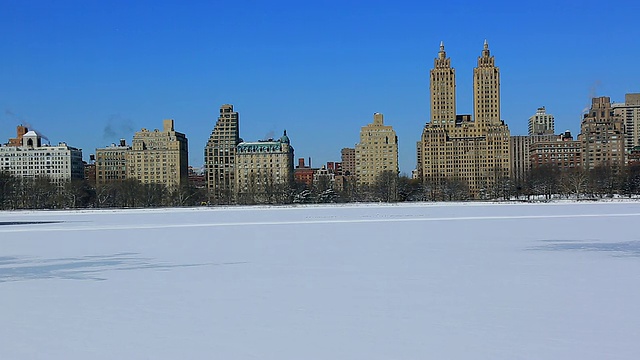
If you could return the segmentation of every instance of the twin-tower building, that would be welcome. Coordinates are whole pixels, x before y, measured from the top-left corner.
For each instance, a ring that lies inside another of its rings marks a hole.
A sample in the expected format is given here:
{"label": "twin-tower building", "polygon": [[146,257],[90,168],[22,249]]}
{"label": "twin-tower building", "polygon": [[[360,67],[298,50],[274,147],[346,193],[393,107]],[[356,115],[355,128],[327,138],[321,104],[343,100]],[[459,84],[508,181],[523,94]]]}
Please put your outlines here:
{"label": "twin-tower building", "polygon": [[510,176],[510,164],[509,151],[510,133],[508,127],[500,117],[500,72],[485,40],[483,49],[478,59],[478,65],[473,71],[473,107],[474,111],[473,116],[456,114],[456,85],[455,70],[451,65],[451,59],[447,57],[443,43],[440,44],[440,50],[430,73],[430,120],[425,126],[420,140],[417,144],[417,175],[428,186],[435,188],[453,179],[467,185],[470,196],[476,198],[492,191]]}

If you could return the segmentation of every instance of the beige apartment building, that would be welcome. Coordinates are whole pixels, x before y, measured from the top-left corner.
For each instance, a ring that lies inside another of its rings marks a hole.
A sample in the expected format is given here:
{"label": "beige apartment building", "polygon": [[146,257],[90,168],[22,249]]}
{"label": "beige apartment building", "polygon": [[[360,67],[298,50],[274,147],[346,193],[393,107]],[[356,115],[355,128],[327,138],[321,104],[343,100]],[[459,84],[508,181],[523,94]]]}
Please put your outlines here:
{"label": "beige apartment building", "polygon": [[220,107],[219,117],[205,147],[205,166],[207,186],[211,202],[215,204],[230,204],[234,202],[235,174],[235,159],[237,146],[240,142],[239,129],[239,116],[231,104],[225,104]]}
{"label": "beige apartment building", "polygon": [[270,139],[265,141],[249,142],[242,142],[237,145],[235,160],[235,198],[238,203],[246,204],[263,203],[280,203],[285,202],[293,183],[293,169],[294,150],[285,131],[282,137],[277,140]]}
{"label": "beige apartment building", "polygon": [[396,134],[392,127],[384,124],[383,114],[376,112],[373,116],[373,122],[361,128],[360,135],[360,141],[355,147],[355,173],[357,181],[359,185],[373,185],[380,174],[386,171],[392,171],[396,176],[399,172],[398,161],[398,142]]}
{"label": "beige apartment building", "polygon": [[125,140],[121,139],[118,145],[114,144],[107,147],[96,149],[95,158],[95,181],[97,186],[116,181],[122,181],[126,179],[127,175],[127,158],[132,146],[127,146]]}
{"label": "beige apartment building", "polygon": [[469,115],[456,115],[455,71],[451,66],[451,60],[446,55],[443,42],[440,46],[440,50],[430,73],[431,119],[424,127],[421,139],[417,144],[417,173],[424,183],[435,186],[450,179],[460,180],[468,184],[470,196],[474,198],[485,197],[495,186],[509,178],[511,170],[510,155],[510,133],[508,127],[500,118],[500,75],[499,68],[495,66],[495,59],[490,53],[486,40],[473,75],[474,119]]}
{"label": "beige apartment building", "polygon": [[611,104],[609,97],[597,97],[592,99],[592,104],[591,108],[583,117],[581,124],[581,132],[579,139],[582,143],[584,164],[586,169],[592,169],[600,165],[610,166],[618,172],[625,163],[625,151],[624,153],[625,138],[624,123],[621,114],[615,112]]}
{"label": "beige apartment building", "polygon": [[625,103],[617,103],[611,104],[614,110],[614,114],[620,117],[624,124],[625,134],[625,152],[629,154],[637,148],[640,147],[640,93],[630,93],[625,95]]}
{"label": "beige apartment building", "polygon": [[156,129],[151,131],[144,128],[134,134],[132,148],[128,153],[126,174],[128,178],[134,178],[145,184],[155,183],[166,185],[170,190],[187,183],[188,175],[188,144],[187,139],[183,133],[174,130],[174,120],[163,120],[163,130]]}

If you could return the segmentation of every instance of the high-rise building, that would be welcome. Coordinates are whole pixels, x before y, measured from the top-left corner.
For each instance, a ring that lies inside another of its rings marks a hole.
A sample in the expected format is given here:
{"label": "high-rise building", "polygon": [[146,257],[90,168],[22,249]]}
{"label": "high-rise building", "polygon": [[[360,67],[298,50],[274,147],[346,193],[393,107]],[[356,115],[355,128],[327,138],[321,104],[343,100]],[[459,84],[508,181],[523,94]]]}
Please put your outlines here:
{"label": "high-rise building", "polygon": [[63,186],[65,182],[75,179],[84,179],[84,167],[82,159],[82,150],[69,146],[62,142],[57,145],[42,144],[41,136],[34,131],[22,131],[25,127],[19,126],[17,133],[21,143],[19,144],[10,141],[10,145],[4,146],[0,146],[0,171],[5,171],[14,176],[22,178],[27,178],[46,177],[59,186]]}
{"label": "high-rise building", "polygon": [[95,159],[95,165],[96,185],[100,186],[110,182],[119,181],[124,181],[127,177],[127,159],[132,146],[127,146],[125,139],[121,139],[119,144],[111,144],[110,146],[96,149]]}
{"label": "high-rise building", "polygon": [[375,113],[373,116],[373,122],[361,128],[360,135],[360,141],[355,147],[355,174],[359,185],[373,185],[380,174],[386,171],[390,171],[395,175],[399,174],[398,161],[398,143],[396,133],[391,126],[384,125],[383,113]]}
{"label": "high-rise building", "polygon": [[235,160],[235,198],[238,203],[246,204],[259,203],[285,203],[293,183],[293,162],[294,150],[285,131],[281,139],[253,142],[242,142],[237,145]]}
{"label": "high-rise building", "polygon": [[614,113],[620,117],[624,123],[625,135],[625,150],[627,154],[631,153],[634,149],[640,146],[640,93],[630,93],[625,95],[625,103],[616,103],[612,104],[614,111]]}
{"label": "high-rise building", "polygon": [[217,204],[229,204],[233,202],[234,189],[235,185],[235,158],[237,145],[240,143],[239,130],[239,119],[238,112],[234,112],[233,105],[225,104],[220,107],[220,113],[218,119],[205,148],[205,167],[207,182],[207,186],[211,201]]}
{"label": "high-rise building", "polygon": [[620,170],[625,163],[624,144],[625,146],[623,118],[619,114],[614,112],[609,97],[597,97],[592,99],[592,104],[591,108],[583,117],[581,124],[581,132],[579,139],[582,143],[584,151],[583,155],[585,168],[592,169],[599,165],[610,166],[616,171]]}
{"label": "high-rise building", "polygon": [[530,117],[528,123],[528,136],[541,135],[553,135],[555,130],[554,129],[554,116],[546,113],[545,107],[544,106],[537,109],[536,114]]}
{"label": "high-rise building", "polygon": [[342,169],[343,175],[355,175],[356,161],[355,152],[355,148],[343,148],[341,151],[341,155]]}
{"label": "high-rise building", "polygon": [[157,129],[150,131],[144,128],[134,134],[132,147],[128,154],[126,165],[127,178],[134,178],[145,184],[162,184],[173,190],[188,181],[188,144],[187,139],[183,133],[174,130],[174,120],[163,120],[163,131]]}
{"label": "high-rise building", "polygon": [[508,179],[510,172],[509,144],[510,136],[508,127],[500,118],[500,75],[499,68],[495,66],[495,59],[490,53],[487,41],[478,60],[478,66],[473,70],[474,86],[474,119],[469,115],[456,115],[455,88],[455,71],[451,66],[451,61],[446,56],[443,43],[430,73],[431,105],[431,120],[424,127],[421,139],[417,144],[417,173],[425,184],[437,185],[452,179],[465,182],[468,186],[470,197],[481,197],[499,182]]}

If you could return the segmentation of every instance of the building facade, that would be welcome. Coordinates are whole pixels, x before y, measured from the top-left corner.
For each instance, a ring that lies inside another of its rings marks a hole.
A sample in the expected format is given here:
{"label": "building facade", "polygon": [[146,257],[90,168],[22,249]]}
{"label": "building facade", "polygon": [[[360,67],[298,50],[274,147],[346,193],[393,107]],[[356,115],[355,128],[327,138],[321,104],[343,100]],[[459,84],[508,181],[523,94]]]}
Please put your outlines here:
{"label": "building facade", "polygon": [[306,188],[311,189],[313,185],[314,173],[317,169],[311,168],[311,159],[309,159],[309,165],[305,164],[305,158],[298,158],[298,164],[294,170],[294,181],[298,184],[304,185]]}
{"label": "building facade", "polygon": [[344,148],[341,150],[341,154],[342,170],[344,175],[355,175],[356,163],[355,148]]}
{"label": "building facade", "polygon": [[625,95],[625,103],[616,103],[612,104],[615,115],[620,117],[624,124],[625,134],[625,150],[626,154],[630,154],[636,147],[640,146],[640,93],[631,93]]}
{"label": "building facade", "polygon": [[554,137],[554,139],[541,140],[533,142],[530,146],[529,158],[530,158],[531,167],[552,166],[560,170],[569,170],[583,167],[583,160],[582,142],[574,139],[568,130],[565,133]]}
{"label": "building facade", "polygon": [[510,152],[510,133],[508,127],[500,118],[500,73],[486,41],[477,65],[473,72],[474,85],[473,89],[474,107],[474,119],[469,115],[456,115],[455,90],[455,72],[441,42],[439,54],[434,61],[434,68],[430,71],[431,91],[431,121],[425,125],[421,139],[417,144],[417,174],[427,186],[436,187],[453,179],[464,182],[468,187],[470,196],[474,198],[483,197],[496,186],[508,179],[511,171]]}
{"label": "building facade", "polygon": [[293,166],[294,150],[285,131],[281,139],[253,142],[242,142],[237,145],[235,161],[235,198],[237,202],[242,204],[265,203],[281,203],[286,202],[293,183]]}
{"label": "building facade", "polygon": [[528,136],[545,135],[551,135],[555,134],[554,123],[554,116],[546,113],[545,107],[544,106],[537,109],[536,114],[530,117],[528,123]]}
{"label": "building facade", "polygon": [[601,165],[606,166],[611,166],[615,171],[619,171],[625,163],[625,156],[624,149],[625,141],[624,124],[621,115],[615,112],[611,104],[609,97],[597,97],[592,99],[592,104],[591,108],[583,117],[581,124],[581,132],[579,139],[582,143],[584,153],[583,154],[585,168],[589,170]]}
{"label": "building facade", "polygon": [[210,201],[216,204],[228,204],[233,203],[234,190],[235,184],[235,159],[237,146],[240,142],[239,129],[239,113],[234,111],[233,105],[225,104],[220,107],[220,113],[218,119],[205,148],[205,170]]}
{"label": "building facade", "polygon": [[531,145],[538,142],[553,141],[557,140],[557,135],[537,135],[525,136],[519,135],[510,137],[510,145],[511,179],[517,184],[521,184],[526,180],[528,172],[531,168],[531,160],[530,153]]}
{"label": "building facade", "polygon": [[29,131],[21,133],[21,129],[27,129],[20,126],[18,128],[18,137],[23,142],[17,146],[15,143],[5,146],[0,146],[0,170],[20,178],[28,178],[47,177],[58,186],[62,186],[67,182],[73,179],[84,179],[84,167],[82,159],[82,150],[77,148],[71,147],[64,143],[60,143],[57,145],[51,145],[43,144],[40,135],[33,131]]}
{"label": "building facade", "polygon": [[398,161],[398,143],[396,133],[391,126],[384,125],[383,114],[375,113],[373,116],[373,122],[361,128],[360,135],[360,141],[355,147],[355,173],[358,184],[370,186],[374,184],[378,176],[386,171],[390,171],[395,175],[399,174]]}
{"label": "building facade", "polygon": [[127,145],[125,140],[121,139],[118,145],[114,144],[110,146],[96,149],[95,158],[95,180],[97,187],[111,182],[124,181],[127,177],[127,160],[132,147]]}
{"label": "building facade", "polygon": [[144,128],[134,134],[132,147],[127,154],[126,171],[127,178],[134,178],[145,184],[162,184],[171,190],[187,183],[188,175],[188,144],[186,136],[182,133],[175,131],[174,126],[174,120],[163,120],[163,131],[157,129],[150,131]]}

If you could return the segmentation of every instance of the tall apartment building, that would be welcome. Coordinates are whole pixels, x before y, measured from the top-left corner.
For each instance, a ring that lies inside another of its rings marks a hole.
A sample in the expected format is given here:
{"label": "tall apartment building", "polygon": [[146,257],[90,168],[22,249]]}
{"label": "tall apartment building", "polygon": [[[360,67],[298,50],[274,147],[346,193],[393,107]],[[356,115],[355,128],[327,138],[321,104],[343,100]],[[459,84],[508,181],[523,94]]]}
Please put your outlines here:
{"label": "tall apartment building", "polygon": [[375,113],[373,116],[373,122],[361,128],[360,135],[360,141],[355,147],[355,173],[358,184],[363,185],[373,185],[379,175],[385,171],[392,171],[396,176],[399,172],[398,161],[398,143],[396,133],[391,126],[384,125],[383,113]]}
{"label": "tall apartment building", "polygon": [[114,144],[110,146],[96,149],[95,158],[95,176],[96,185],[100,186],[110,182],[126,180],[127,175],[127,159],[132,148],[126,144],[125,140],[121,139],[118,145]]}
{"label": "tall apartment building", "polygon": [[281,139],[253,142],[241,142],[237,147],[235,161],[235,200],[240,203],[280,203],[285,201],[293,182],[293,164],[294,150],[285,131]]}
{"label": "tall apartment building", "polygon": [[342,171],[344,175],[355,175],[356,163],[355,148],[342,148],[341,153]]}
{"label": "tall apartment building", "polygon": [[442,43],[437,57],[434,61],[434,67],[430,72],[430,83],[431,115],[430,122],[425,125],[421,139],[417,144],[417,173],[425,183],[438,184],[448,178],[466,181],[471,197],[479,197],[498,182],[509,177],[511,167],[509,153],[510,132],[507,126],[500,118],[500,75],[499,68],[495,66],[495,59],[490,53],[486,40],[477,66],[473,72],[474,85],[473,89],[474,107],[474,118],[468,115],[456,115],[455,78],[455,71],[451,66],[451,59],[447,57]]}
{"label": "tall apartment building", "polygon": [[552,135],[555,133],[554,126],[554,116],[546,113],[545,107],[544,106],[537,109],[536,114],[530,117],[528,123],[528,136],[541,135]]}
{"label": "tall apartment building", "polygon": [[43,144],[40,135],[33,131],[24,132],[25,127],[18,125],[17,134],[22,143],[18,144],[10,141],[10,145],[0,146],[0,171],[4,171],[14,176],[22,178],[35,178],[41,176],[48,177],[55,183],[61,187],[64,183],[73,179],[83,179],[84,175],[84,167],[82,159],[82,150],[77,148],[71,147],[64,143],[60,143],[57,145],[51,145]]}
{"label": "tall apartment building", "polygon": [[240,142],[239,131],[239,117],[238,112],[234,112],[233,105],[225,104],[220,107],[220,113],[218,119],[205,148],[205,167],[208,191],[212,202],[218,204],[229,204],[233,202],[234,189],[235,185],[235,159],[237,146]]}
{"label": "tall apartment building", "polygon": [[592,105],[590,110],[585,114],[581,122],[581,132],[579,139],[582,143],[584,151],[583,155],[585,168],[592,169],[599,165],[612,166],[615,170],[619,170],[625,163],[624,144],[625,146],[624,129],[624,125],[622,117],[613,110],[609,97],[597,97],[592,99]]}
{"label": "tall apartment building", "polygon": [[145,184],[155,183],[164,185],[171,189],[187,183],[188,175],[188,144],[187,139],[183,133],[174,130],[174,120],[163,120],[163,131],[157,129],[150,131],[144,128],[134,134],[132,147],[128,154],[126,166],[127,178],[134,178]]}
{"label": "tall apartment building", "polygon": [[621,118],[624,123],[625,133],[625,150],[627,154],[631,153],[636,148],[640,146],[640,93],[630,93],[625,95],[625,103],[616,103],[612,104],[615,114]]}

